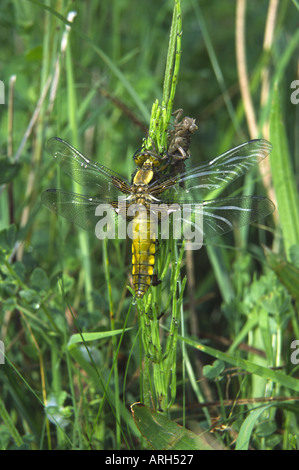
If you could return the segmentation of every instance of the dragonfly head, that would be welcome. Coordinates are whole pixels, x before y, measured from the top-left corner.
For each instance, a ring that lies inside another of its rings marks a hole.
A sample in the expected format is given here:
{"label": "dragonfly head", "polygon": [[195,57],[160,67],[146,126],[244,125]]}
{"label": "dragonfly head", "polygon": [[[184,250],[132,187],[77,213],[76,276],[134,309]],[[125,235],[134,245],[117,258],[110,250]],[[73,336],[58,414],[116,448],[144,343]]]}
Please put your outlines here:
{"label": "dragonfly head", "polygon": [[161,162],[161,157],[155,153],[152,152],[148,150],[146,150],[141,152],[137,151],[134,155],[133,158],[136,165],[140,167],[144,168],[144,166],[151,167],[156,167],[160,166]]}

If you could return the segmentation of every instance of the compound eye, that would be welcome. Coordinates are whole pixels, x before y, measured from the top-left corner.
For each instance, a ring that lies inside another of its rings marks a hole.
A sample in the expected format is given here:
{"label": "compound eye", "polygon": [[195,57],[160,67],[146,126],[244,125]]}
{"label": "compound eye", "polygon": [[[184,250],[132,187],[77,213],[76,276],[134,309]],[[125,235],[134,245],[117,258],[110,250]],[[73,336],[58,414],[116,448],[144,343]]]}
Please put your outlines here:
{"label": "compound eye", "polygon": [[150,158],[152,162],[153,166],[158,167],[156,166],[160,166],[161,162],[159,158],[157,157],[151,156]]}
{"label": "compound eye", "polygon": [[140,167],[144,164],[145,161],[147,156],[145,154],[135,153],[133,157],[133,159],[136,165]]}

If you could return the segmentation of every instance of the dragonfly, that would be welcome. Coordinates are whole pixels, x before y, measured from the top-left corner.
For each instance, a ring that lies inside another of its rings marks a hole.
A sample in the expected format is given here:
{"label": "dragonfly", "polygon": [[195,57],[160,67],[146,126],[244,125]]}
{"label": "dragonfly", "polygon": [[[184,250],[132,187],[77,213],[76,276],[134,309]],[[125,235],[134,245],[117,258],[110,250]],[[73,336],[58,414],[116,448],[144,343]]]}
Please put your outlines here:
{"label": "dragonfly", "polygon": [[[193,224],[194,232],[188,233],[189,241],[192,245],[192,233],[198,232],[203,239],[208,240],[213,237],[227,233],[235,228],[257,221],[272,213],[275,207],[272,201],[265,197],[251,196],[220,197],[215,199],[205,199],[211,192],[227,185],[243,175],[268,156],[272,148],[271,144],[263,139],[251,140],[193,168],[174,175],[166,175],[159,171],[159,158],[149,151],[143,151],[138,167],[130,181],[114,171],[89,159],[67,142],[57,137],[52,137],[47,144],[47,151],[52,155],[62,171],[86,190],[89,194],[80,194],[59,189],[48,189],[43,192],[41,197],[43,205],[84,229],[93,232],[101,239],[110,234],[112,239],[115,232],[107,231],[99,235],[97,230],[99,222],[99,208],[109,208],[118,228],[122,223],[130,225],[132,242],[132,282],[136,298],[142,298],[158,275],[154,273],[157,242],[161,236],[160,227],[167,217],[173,218],[179,214],[175,221],[186,220]],[[184,222],[179,229],[182,236]],[[174,237],[179,238],[178,231]]]}

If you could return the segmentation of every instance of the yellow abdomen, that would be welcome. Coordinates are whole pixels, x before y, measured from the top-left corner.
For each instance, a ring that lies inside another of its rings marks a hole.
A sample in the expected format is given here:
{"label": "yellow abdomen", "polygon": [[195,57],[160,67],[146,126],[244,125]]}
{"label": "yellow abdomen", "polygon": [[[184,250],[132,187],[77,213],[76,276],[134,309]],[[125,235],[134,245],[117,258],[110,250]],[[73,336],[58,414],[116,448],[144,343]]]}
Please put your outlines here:
{"label": "yellow abdomen", "polygon": [[133,231],[132,254],[132,265],[133,285],[137,298],[142,298],[145,293],[149,288],[154,271],[155,253],[156,245],[155,247],[156,237],[154,231],[152,231],[150,221],[140,215],[133,219]]}

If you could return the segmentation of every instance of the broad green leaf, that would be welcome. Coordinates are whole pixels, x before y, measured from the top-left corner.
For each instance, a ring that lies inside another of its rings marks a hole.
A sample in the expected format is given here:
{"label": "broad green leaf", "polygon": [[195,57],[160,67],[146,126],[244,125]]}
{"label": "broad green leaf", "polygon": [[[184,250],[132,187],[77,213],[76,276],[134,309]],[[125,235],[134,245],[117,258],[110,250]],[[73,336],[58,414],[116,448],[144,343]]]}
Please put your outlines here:
{"label": "broad green leaf", "polygon": [[17,163],[10,163],[6,158],[4,159],[0,159],[0,184],[8,183],[16,177],[21,167],[21,165]]}
{"label": "broad green leaf", "polygon": [[15,225],[10,225],[10,226],[0,231],[0,249],[6,252],[8,252],[13,248],[16,238],[16,234],[17,230]]}
{"label": "broad green leaf", "polygon": [[23,289],[19,291],[19,293],[20,297],[35,308],[38,308],[40,304],[40,298],[36,291],[37,290],[34,290],[29,288],[27,289]]}
{"label": "broad green leaf", "polygon": [[36,268],[35,268],[30,277],[30,283],[31,287],[37,290],[42,290],[47,291],[50,287],[50,283],[47,275],[45,271],[38,267]]}
{"label": "broad green leaf", "polygon": [[224,362],[220,360],[216,360],[212,365],[205,365],[203,368],[203,373],[205,377],[209,379],[213,379],[219,376],[223,371],[225,367],[225,363]]}
{"label": "broad green leaf", "polygon": [[[69,349],[73,348],[75,344],[79,343],[92,341],[109,338],[109,337],[117,335],[123,333],[123,329],[117,329],[119,330],[114,330],[99,332],[92,332],[88,333],[76,334],[72,335],[68,343],[68,347]],[[124,331],[128,331],[132,329],[133,328],[128,328]]]}
{"label": "broad green leaf", "polygon": [[152,447],[157,450],[213,450],[213,447],[204,440],[201,436],[197,435],[174,422],[170,420],[163,414],[159,412],[156,412],[141,403],[136,403],[131,406],[131,409],[135,423],[140,432]]}
{"label": "broad green leaf", "polygon": [[267,405],[257,409],[253,410],[245,420],[242,425],[240,429],[236,443],[236,450],[248,450],[248,448],[252,432],[255,425],[258,419],[263,412],[267,409],[274,405],[270,404],[272,405]]}
{"label": "broad green leaf", "polygon": [[266,420],[259,423],[258,424],[255,430],[255,435],[259,437],[266,437],[270,436],[276,432],[277,430],[277,426],[274,420],[272,419],[266,419]]}

